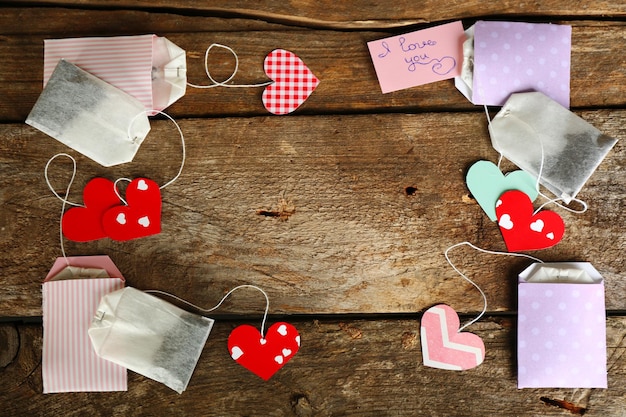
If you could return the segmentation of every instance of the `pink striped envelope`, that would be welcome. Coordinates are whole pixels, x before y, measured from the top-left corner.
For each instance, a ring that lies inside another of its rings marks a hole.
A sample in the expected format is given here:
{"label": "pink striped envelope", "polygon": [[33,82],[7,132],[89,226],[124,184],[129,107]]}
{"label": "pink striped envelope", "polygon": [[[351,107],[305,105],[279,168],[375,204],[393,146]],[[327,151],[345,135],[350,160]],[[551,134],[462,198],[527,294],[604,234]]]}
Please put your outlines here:
{"label": "pink striped envelope", "polygon": [[136,36],[102,37],[53,39],[44,40],[44,87],[60,59],[64,59],[133,96],[143,103],[146,109],[159,111],[164,109],[186,94],[186,52],[165,38],[154,35],[140,35]]}
{"label": "pink striped envelope", "polygon": [[108,256],[82,256],[57,259],[43,283],[43,348],[42,363],[43,393],[114,391],[127,391],[127,372],[125,368],[103,359],[96,354],[88,336],[88,330],[102,296],[124,287],[124,278]]}

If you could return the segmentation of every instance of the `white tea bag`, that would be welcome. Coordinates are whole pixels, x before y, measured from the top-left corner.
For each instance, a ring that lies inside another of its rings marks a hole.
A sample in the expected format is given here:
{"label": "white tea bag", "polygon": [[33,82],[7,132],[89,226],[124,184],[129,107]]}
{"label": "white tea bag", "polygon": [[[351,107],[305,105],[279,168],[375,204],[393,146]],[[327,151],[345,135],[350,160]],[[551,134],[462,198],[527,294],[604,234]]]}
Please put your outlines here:
{"label": "white tea bag", "polygon": [[504,156],[522,169],[539,178],[540,183],[553,193],[568,203],[575,197],[617,140],[602,133],[596,128],[555,101],[539,92],[513,93],[490,124],[489,129],[493,147]]}
{"label": "white tea bag", "polygon": [[143,104],[133,97],[65,60],[60,60],[37,101],[26,120],[27,123],[104,166],[111,166],[132,161],[135,155],[150,129],[149,121]]}
{"label": "white tea bag", "polygon": [[185,311],[163,300],[130,287],[105,295],[102,299],[88,332],[96,353],[101,357],[166,385],[180,394],[185,390],[211,330],[214,320]]}

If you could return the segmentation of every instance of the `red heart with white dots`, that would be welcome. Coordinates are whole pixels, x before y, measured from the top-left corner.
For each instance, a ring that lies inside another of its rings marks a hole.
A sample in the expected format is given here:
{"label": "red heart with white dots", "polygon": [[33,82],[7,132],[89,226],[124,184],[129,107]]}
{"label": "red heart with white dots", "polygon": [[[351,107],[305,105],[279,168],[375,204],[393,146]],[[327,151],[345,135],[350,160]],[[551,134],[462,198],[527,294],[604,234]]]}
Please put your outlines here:
{"label": "red heart with white dots", "polygon": [[83,202],[86,207],[74,207],[65,212],[62,219],[62,230],[65,237],[73,241],[84,242],[105,238],[107,236],[102,225],[102,216],[106,211],[115,206],[119,206],[121,202],[118,196],[115,192],[115,186],[113,182],[104,178],[94,178],[88,182],[83,191]]}
{"label": "red heart with white dots", "polygon": [[562,218],[555,212],[543,210],[533,215],[533,205],[527,194],[517,190],[512,190],[502,194],[496,203],[496,216],[502,235],[507,247],[510,252],[545,249],[554,246],[562,239],[565,230]]}
{"label": "red heart with white dots", "polygon": [[144,178],[137,178],[130,182],[126,190],[126,195],[127,205],[122,205],[111,208],[105,212],[102,218],[102,222],[105,233],[113,240],[124,241],[148,236],[160,233],[161,229],[161,205],[162,207],[161,195],[159,186],[154,181]]}
{"label": "red heart with white dots", "polygon": [[228,339],[228,348],[232,358],[239,364],[252,372],[267,381],[297,353],[300,347],[300,335],[294,326],[284,322],[274,323],[268,330],[264,338],[255,327],[248,325],[242,325],[235,328],[231,333]]}
{"label": "red heart with white dots", "polygon": [[265,88],[262,97],[263,104],[268,111],[277,115],[282,115],[290,113],[297,109],[313,92],[319,84],[319,79],[313,74],[302,60],[292,52],[281,49],[276,49],[266,56],[264,63],[264,68],[265,72],[274,82]]}

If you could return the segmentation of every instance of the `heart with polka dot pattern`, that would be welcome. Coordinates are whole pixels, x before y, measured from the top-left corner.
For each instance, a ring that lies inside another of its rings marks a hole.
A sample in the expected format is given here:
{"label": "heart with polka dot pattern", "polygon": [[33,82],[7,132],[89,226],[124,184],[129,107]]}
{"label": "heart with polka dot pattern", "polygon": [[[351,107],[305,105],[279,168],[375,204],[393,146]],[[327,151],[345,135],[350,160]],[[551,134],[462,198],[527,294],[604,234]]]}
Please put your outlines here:
{"label": "heart with polka dot pattern", "polygon": [[108,209],[104,214],[102,218],[103,229],[108,237],[114,240],[123,241],[144,237],[160,233],[161,229],[161,210],[162,204],[160,188],[154,181],[144,178],[137,178],[130,182],[126,190],[126,195],[127,205],[121,205]]}
{"label": "heart with polka dot pattern", "polygon": [[533,205],[527,194],[518,190],[511,190],[502,194],[496,203],[496,215],[501,232],[507,248],[511,252],[546,249],[559,243],[564,234],[565,227],[561,216],[554,212],[545,210],[533,214]]}
{"label": "heart with polka dot pattern", "polygon": [[248,325],[242,325],[235,328],[228,337],[228,349],[232,358],[240,365],[267,381],[290,360],[298,351],[300,347],[300,335],[294,326],[284,322],[278,322],[271,326],[263,337],[255,327]]}

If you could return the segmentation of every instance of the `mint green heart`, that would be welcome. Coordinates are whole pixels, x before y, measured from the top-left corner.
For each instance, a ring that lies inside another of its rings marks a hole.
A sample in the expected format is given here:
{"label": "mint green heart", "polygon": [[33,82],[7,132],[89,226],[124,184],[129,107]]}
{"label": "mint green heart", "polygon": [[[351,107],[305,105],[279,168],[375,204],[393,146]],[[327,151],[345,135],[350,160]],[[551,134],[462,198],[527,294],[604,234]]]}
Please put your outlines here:
{"label": "mint green heart", "polygon": [[495,206],[498,199],[504,192],[512,190],[518,190],[527,194],[532,202],[537,198],[538,192],[536,185],[536,179],[531,175],[525,171],[519,170],[503,175],[499,169],[494,163],[487,161],[478,161],[469,168],[466,178],[467,187],[478,203],[492,221],[496,220]]}

